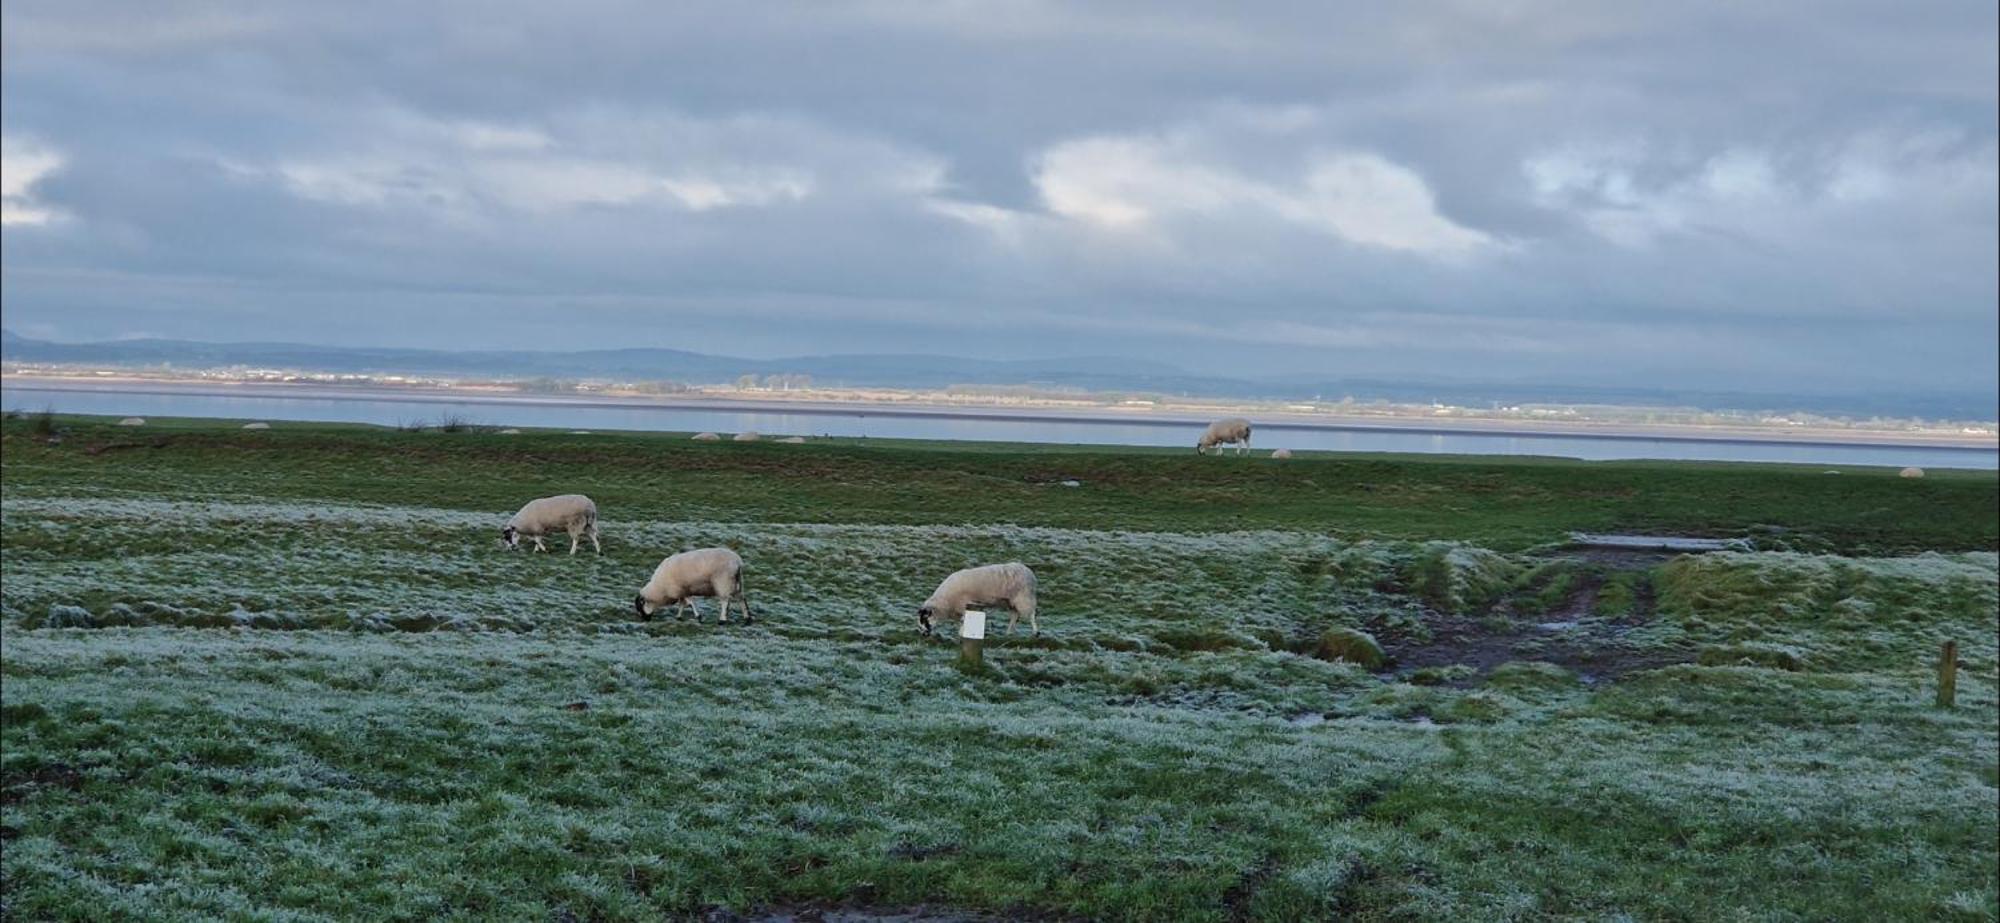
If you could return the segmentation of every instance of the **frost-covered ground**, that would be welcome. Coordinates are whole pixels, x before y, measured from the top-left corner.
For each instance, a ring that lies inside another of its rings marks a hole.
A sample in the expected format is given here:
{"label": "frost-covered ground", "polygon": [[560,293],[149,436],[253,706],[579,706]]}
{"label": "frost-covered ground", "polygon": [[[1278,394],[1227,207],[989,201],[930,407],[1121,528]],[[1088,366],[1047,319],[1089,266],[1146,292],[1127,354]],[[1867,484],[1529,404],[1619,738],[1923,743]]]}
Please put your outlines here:
{"label": "frost-covered ground", "polygon": [[[151,480],[138,451],[0,493],[4,906],[11,918],[635,919],[838,905],[1100,918],[1995,919],[2000,772],[1995,554],[1989,550],[1871,556],[1735,552],[1633,564],[1298,528],[1120,530],[1083,525],[908,523],[890,494],[812,522],[674,515],[674,509],[606,505],[605,556],[506,554],[496,547],[501,512],[396,500],[407,484],[304,500],[280,479]],[[952,642],[916,636],[912,609],[951,568],[1012,558],[1041,574],[1044,636],[995,639],[983,673],[956,670]],[[629,600],[664,552],[727,543],[747,559],[754,625],[636,620]],[[1320,633],[1340,625],[1369,631],[1400,661],[1378,672],[1313,656]],[[1931,708],[1931,660],[1946,637],[1963,645],[1958,709]],[[588,459],[564,474],[588,482]]]}

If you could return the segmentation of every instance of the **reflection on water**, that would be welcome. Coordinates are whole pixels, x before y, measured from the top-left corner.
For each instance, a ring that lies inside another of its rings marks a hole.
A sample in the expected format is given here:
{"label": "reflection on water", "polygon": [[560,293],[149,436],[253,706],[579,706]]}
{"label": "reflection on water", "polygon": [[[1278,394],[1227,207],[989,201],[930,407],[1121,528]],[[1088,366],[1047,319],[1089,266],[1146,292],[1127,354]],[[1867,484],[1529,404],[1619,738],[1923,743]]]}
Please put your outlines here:
{"label": "reflection on water", "polygon": [[[800,414],[666,408],[506,404],[429,401],[68,391],[9,385],[3,398],[7,409],[35,411],[48,406],[61,413],[370,423],[392,425],[455,415],[480,424],[596,430],[759,432],[768,436],[789,435],[1192,447],[1200,428],[1071,420],[958,419],[854,413]],[[1992,469],[2000,465],[2000,453],[1985,449],[1685,441],[1652,439],[1275,429],[1265,428],[1257,441],[1260,452],[1281,446],[1298,450],[1560,456],[1599,460],[1644,458]]]}

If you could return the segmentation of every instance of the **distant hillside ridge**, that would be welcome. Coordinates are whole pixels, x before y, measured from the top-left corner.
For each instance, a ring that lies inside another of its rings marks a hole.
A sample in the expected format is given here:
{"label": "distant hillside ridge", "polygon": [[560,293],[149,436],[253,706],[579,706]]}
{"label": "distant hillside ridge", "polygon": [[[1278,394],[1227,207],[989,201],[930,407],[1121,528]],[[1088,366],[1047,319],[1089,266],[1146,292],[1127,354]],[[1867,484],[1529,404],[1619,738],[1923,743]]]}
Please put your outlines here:
{"label": "distant hillside ridge", "polygon": [[1008,386],[1251,400],[1436,402],[1479,409],[1499,404],[1586,404],[1987,421],[2000,417],[1995,395],[1982,393],[1929,393],[1775,394],[1681,388],[1601,387],[1555,384],[1400,381],[1296,375],[1244,378],[1198,375],[1166,362],[1125,357],[1079,357],[1012,360],[921,354],[845,354],[756,359],[654,347],[569,351],[497,350],[456,351],[406,348],[324,346],[273,342],[220,343],[167,339],[142,339],[73,343],[34,339],[0,328],[0,362],[189,369],[248,367],[379,375],[399,374],[506,379],[598,379],[723,384],[745,376],[810,375],[813,386],[929,390],[960,386]]}

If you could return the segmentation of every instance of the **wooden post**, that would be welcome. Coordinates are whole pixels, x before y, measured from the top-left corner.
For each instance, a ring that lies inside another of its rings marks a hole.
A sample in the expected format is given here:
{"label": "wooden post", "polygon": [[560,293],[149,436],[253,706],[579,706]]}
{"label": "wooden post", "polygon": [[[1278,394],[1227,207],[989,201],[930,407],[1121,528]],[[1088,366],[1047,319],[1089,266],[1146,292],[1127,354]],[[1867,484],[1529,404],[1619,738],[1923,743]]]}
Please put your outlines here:
{"label": "wooden post", "polygon": [[1943,642],[1938,668],[1937,706],[1941,708],[1952,708],[1955,704],[1956,672],[1958,664],[1958,645],[1954,639]]}
{"label": "wooden post", "polygon": [[985,631],[985,613],[977,611],[966,611],[963,616],[960,625],[961,646],[960,657],[961,666],[975,668],[983,666],[983,647]]}

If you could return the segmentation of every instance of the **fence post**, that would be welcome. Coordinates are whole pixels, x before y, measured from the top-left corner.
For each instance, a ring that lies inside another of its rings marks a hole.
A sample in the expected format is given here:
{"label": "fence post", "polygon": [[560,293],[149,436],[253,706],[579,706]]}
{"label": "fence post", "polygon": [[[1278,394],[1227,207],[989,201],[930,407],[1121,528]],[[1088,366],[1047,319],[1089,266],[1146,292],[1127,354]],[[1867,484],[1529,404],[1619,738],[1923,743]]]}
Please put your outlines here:
{"label": "fence post", "polygon": [[1958,664],[1958,645],[1954,639],[1943,642],[1938,668],[1937,706],[1941,708],[1952,708],[1955,704],[1956,673]]}
{"label": "fence post", "polygon": [[980,667],[983,663],[983,648],[986,613],[978,611],[965,611],[960,624],[961,647],[960,654],[960,665],[967,667]]}

